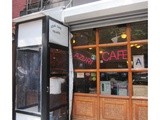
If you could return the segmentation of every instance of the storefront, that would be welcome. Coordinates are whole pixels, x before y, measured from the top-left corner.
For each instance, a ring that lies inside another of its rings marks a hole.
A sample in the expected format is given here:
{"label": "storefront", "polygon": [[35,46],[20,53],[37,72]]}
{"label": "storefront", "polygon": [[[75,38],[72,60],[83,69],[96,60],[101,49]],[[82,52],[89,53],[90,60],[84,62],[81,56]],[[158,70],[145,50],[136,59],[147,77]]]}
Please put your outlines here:
{"label": "storefront", "polygon": [[71,40],[72,46],[73,57],[74,79],[73,91],[74,91],[72,116],[73,120],[111,120],[109,119],[116,120],[118,119],[123,120],[136,120],[140,119],[147,120],[148,118],[148,49],[148,34],[147,1],[139,2],[135,1],[133,4],[128,3],[124,4],[121,0],[122,3],[117,2],[116,5],[114,1],[109,3],[100,1],[94,4],[89,4],[85,6],[79,6],[64,10],[64,18],[65,22],[71,26],[71,32],[73,36]]}
{"label": "storefront", "polygon": [[[54,21],[60,21],[69,26],[69,30],[72,34],[69,35],[70,39],[69,50],[69,58],[65,62],[67,64],[69,63],[69,80],[67,77],[67,86],[70,89],[67,91],[67,110],[65,110],[68,116],[72,112],[72,120],[106,120],[111,119],[115,120],[119,119],[124,120],[136,120],[140,119],[147,120],[148,110],[148,43],[148,22],[147,1],[143,0],[119,2],[116,3],[111,0],[109,1],[100,1],[93,3],[78,6],[65,9],[62,8],[56,12],[52,10],[45,12],[41,11],[41,12],[22,17],[14,20],[19,23],[29,22],[34,19],[46,17],[51,15],[54,19],[50,18]],[[43,65],[40,72],[39,81],[41,89],[37,88],[41,93],[39,93],[41,102],[38,102],[39,106],[39,109],[37,108],[38,113],[33,115],[33,111],[23,111],[23,104],[19,107],[15,102],[15,114],[26,114],[32,116],[37,116],[41,119],[49,119],[50,110],[49,105],[49,101],[54,101],[49,98],[51,95],[52,91],[46,93],[52,84],[49,80],[51,74],[49,68],[53,67],[54,71],[56,66],[66,66],[61,58],[64,57],[62,53],[58,60],[62,63],[56,64],[54,55],[58,55],[57,49],[61,49],[65,46],[56,46],[61,40],[61,38],[55,41],[53,46],[51,45],[53,41],[48,41],[49,36],[48,25],[50,24],[43,20],[42,25],[35,26],[36,30],[41,30],[39,34],[44,42],[47,39],[49,46],[40,44],[44,50],[48,51],[47,54],[43,53],[44,65],[40,61],[34,63],[39,65],[37,66]],[[52,32],[59,34],[58,32],[54,31],[54,28],[61,29],[57,26],[49,26],[53,28]],[[30,101],[27,104],[33,103],[39,99],[36,96],[36,100]],[[73,88],[73,108],[72,105],[72,86]],[[25,46],[22,46],[17,48],[20,50]],[[37,51],[31,47],[30,51]],[[36,58],[38,54],[30,58]],[[68,35],[63,36],[68,39]],[[49,61],[51,57],[54,60]],[[30,63],[30,67],[34,66]],[[45,65],[49,65],[47,69]],[[72,72],[72,65],[74,70]],[[43,75],[45,78],[42,80]],[[54,36],[50,37],[54,39]],[[63,40],[60,45],[63,44]],[[21,60],[21,57],[17,58]],[[72,78],[74,73],[74,78]],[[72,50],[70,47],[71,44]],[[21,61],[28,62],[23,60]],[[30,25],[31,29],[32,25]]]}

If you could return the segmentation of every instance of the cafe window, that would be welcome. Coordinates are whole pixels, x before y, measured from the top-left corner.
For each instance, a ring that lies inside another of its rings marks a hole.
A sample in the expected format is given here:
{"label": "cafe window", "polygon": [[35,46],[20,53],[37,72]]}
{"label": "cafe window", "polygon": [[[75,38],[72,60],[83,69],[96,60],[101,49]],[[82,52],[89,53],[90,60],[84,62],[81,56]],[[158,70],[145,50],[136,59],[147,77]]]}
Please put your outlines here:
{"label": "cafe window", "polygon": [[[148,85],[148,36],[148,30],[147,21],[143,21],[141,22],[137,22],[118,25],[104,27],[87,30],[76,31],[72,32],[73,36],[72,41],[71,39],[73,49],[73,53],[74,75],[74,92],[77,93],[92,94],[90,93],[99,94],[105,96],[134,96],[147,97]],[[138,90],[143,91],[143,94],[139,94]],[[84,37],[84,35],[87,36],[89,37]]]}

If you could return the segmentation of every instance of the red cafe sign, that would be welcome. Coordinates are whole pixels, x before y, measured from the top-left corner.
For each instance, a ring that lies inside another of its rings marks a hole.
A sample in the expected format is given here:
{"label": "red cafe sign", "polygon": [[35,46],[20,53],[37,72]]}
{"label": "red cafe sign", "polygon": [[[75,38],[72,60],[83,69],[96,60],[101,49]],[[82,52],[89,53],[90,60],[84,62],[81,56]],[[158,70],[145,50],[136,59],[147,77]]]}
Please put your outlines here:
{"label": "red cafe sign", "polygon": [[127,58],[127,50],[125,50],[121,49],[123,50],[111,51],[106,51],[102,53],[102,60],[108,62],[106,61],[118,60],[116,61],[121,60],[126,60]]}

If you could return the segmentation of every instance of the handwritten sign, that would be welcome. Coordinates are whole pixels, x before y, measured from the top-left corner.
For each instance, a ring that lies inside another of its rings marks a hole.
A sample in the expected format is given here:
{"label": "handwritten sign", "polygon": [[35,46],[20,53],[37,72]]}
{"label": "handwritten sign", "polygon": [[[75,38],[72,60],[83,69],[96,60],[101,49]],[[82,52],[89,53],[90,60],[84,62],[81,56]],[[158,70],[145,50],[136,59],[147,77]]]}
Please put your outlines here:
{"label": "handwritten sign", "polygon": [[64,25],[59,23],[55,21],[49,20],[49,42],[54,43],[65,46],[68,46],[68,27],[64,26]]}
{"label": "handwritten sign", "polygon": [[126,60],[127,58],[127,50],[121,49],[123,50],[112,51],[108,52],[110,51],[106,51],[102,53],[102,60],[108,62],[106,61],[118,60],[116,61],[121,60]]}
{"label": "handwritten sign", "polygon": [[84,55],[80,53],[75,53],[73,57],[74,58],[79,60],[87,64],[91,65],[93,63],[93,59],[90,58],[85,56],[86,55]]}
{"label": "handwritten sign", "polygon": [[136,68],[144,68],[144,55],[133,55],[133,67]]}

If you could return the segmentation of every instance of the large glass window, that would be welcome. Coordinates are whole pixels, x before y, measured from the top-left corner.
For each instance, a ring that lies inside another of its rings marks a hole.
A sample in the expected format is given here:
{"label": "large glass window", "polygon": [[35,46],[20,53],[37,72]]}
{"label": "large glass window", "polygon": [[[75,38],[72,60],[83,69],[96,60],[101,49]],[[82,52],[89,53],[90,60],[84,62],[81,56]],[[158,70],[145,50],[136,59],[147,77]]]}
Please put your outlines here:
{"label": "large glass window", "polygon": [[[74,80],[74,92],[81,93],[99,93],[102,95],[107,95],[126,96],[132,95],[135,96],[147,96],[148,80],[148,24],[146,20],[141,22],[129,23],[125,24],[110,26],[99,28],[94,28],[94,34],[87,30],[83,30],[75,32],[73,32],[72,44],[73,46],[73,60],[75,73]],[[93,36],[92,40],[90,37],[82,38],[87,35],[83,34],[89,34],[86,36]],[[95,77],[91,75],[97,73]],[[140,93],[141,89],[143,91],[142,94]]]}
{"label": "large glass window", "polygon": [[131,44],[135,46],[131,46],[132,62],[133,60],[132,64],[132,67],[136,69],[139,68],[148,68],[148,44],[144,44],[134,43],[136,44]]}
{"label": "large glass window", "polygon": [[73,60],[74,66],[74,68],[77,69],[95,69],[96,67],[96,52],[95,48],[88,48],[86,49],[77,49],[73,50],[73,58],[74,62]]}
{"label": "large glass window", "polygon": [[100,37],[100,44],[115,43],[122,42],[126,42],[126,36],[127,38],[126,31],[126,25],[124,24],[125,25],[110,26],[102,28],[100,28],[99,39]]}
{"label": "large glass window", "polygon": [[73,46],[90,45],[96,44],[95,43],[95,30],[91,29],[87,29],[89,30],[84,30],[78,31],[71,33],[73,34],[72,43]]}
{"label": "large glass window", "polygon": [[128,73],[126,72],[101,72],[100,75],[100,84],[101,94],[106,95],[114,95],[127,96],[128,94]]}
{"label": "large glass window", "polygon": [[75,77],[74,82],[75,80],[74,87],[74,92],[83,93],[90,93],[95,94],[96,92],[96,88],[97,76],[95,72],[75,72]]}
{"label": "large glass window", "polygon": [[133,72],[132,74],[133,78],[132,76],[133,84],[133,96],[143,96],[147,97],[148,95],[148,73],[146,72]]}
{"label": "large glass window", "polygon": [[144,22],[139,22],[131,23],[131,39],[132,41],[139,40],[147,40],[148,38],[148,22],[146,21],[142,21]]}

